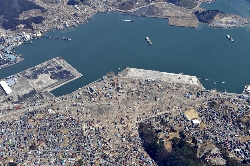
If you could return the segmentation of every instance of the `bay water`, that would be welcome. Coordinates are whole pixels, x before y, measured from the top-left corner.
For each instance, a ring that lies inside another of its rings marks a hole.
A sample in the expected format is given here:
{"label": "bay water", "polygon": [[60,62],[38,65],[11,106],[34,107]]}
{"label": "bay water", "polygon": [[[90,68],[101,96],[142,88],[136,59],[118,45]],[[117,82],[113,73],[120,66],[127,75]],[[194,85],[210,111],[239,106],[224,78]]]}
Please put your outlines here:
{"label": "bay water", "polygon": [[[16,48],[16,53],[22,54],[25,60],[13,66],[0,70],[0,79],[24,70],[57,56],[62,56],[66,61],[83,74],[83,77],[73,81],[51,92],[56,96],[69,93],[101,77],[110,71],[116,72],[127,67],[140,68],[175,73],[182,73],[199,77],[204,87],[208,89],[216,89],[219,91],[225,91],[237,93],[241,93],[245,85],[250,83],[250,26],[227,29],[214,29],[202,24],[197,28],[191,28],[167,26],[168,19],[138,17],[129,15],[124,15],[113,12],[96,14],[91,21],[78,27],[46,34],[47,36],[62,37],[67,37],[72,39],[71,41],[59,40],[52,40],[45,38],[35,40],[35,44],[24,44]],[[214,6],[218,6],[229,5],[225,12],[233,12],[237,13],[240,7],[236,6],[234,7],[227,1],[220,0],[209,4],[203,4],[206,8],[214,3],[220,3]],[[147,35],[153,43],[150,47],[145,39]],[[229,34],[233,38],[235,42],[229,41],[225,36]],[[130,19],[134,22],[123,22],[122,19]],[[238,12],[239,14],[250,17],[246,14]],[[213,81],[205,81],[205,77]],[[221,85],[222,81],[227,83]]]}

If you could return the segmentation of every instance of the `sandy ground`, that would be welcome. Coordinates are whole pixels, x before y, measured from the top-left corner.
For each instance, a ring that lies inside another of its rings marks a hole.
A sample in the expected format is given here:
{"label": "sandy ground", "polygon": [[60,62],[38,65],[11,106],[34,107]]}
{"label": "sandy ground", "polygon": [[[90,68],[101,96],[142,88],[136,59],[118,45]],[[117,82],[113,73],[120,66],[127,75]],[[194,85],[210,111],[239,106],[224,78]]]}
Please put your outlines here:
{"label": "sandy ground", "polygon": [[199,119],[199,117],[198,112],[193,109],[190,109],[184,112],[185,115],[189,120],[197,118]]}

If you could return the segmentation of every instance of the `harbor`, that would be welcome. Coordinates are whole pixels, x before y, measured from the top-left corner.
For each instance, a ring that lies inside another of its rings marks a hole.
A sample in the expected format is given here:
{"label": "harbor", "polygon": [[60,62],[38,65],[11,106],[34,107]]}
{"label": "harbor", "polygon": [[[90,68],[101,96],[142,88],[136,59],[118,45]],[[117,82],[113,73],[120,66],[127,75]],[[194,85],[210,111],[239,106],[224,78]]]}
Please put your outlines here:
{"label": "harbor", "polygon": [[[121,7],[126,4],[120,4],[120,2],[113,2],[99,3],[99,1],[95,1],[81,5],[72,5],[70,1],[67,0],[57,1],[57,3],[48,4],[40,0],[34,2],[46,10],[46,14],[40,11],[39,16],[45,19],[44,21],[28,28],[21,24],[11,28],[14,30],[6,29],[1,29],[0,32],[1,37],[0,40],[0,69],[19,62],[21,61],[17,54],[11,54],[7,55],[3,50],[14,51],[12,50],[24,43],[27,44],[34,44],[28,40],[31,40],[42,37],[42,35],[55,30],[68,30],[81,25],[81,24],[89,22],[97,13],[108,12],[118,12],[125,15],[140,16],[168,19],[167,25],[171,25],[185,27],[192,27],[199,28],[199,21],[194,13],[195,10],[204,10],[198,6],[207,1],[202,1],[196,4],[197,5],[194,9],[181,7],[172,3],[162,2],[158,2],[152,3],[144,1],[139,1],[131,6],[131,10]],[[208,25],[208,26],[217,28],[218,27],[222,27],[226,28],[244,26],[250,22],[247,18],[233,14],[218,15],[219,18]],[[28,18],[37,15],[30,11],[26,13],[20,13],[20,18]],[[121,22],[136,22],[137,19],[125,18]],[[69,38],[47,37],[52,40],[56,39],[65,40],[72,40]],[[13,58],[18,60],[13,63]],[[9,63],[9,55],[12,57]]]}
{"label": "harbor", "polygon": [[42,37],[47,38],[53,40],[57,39],[58,40],[65,40],[70,41],[72,39],[65,37],[60,37],[62,38],[58,37],[48,36],[44,36]]}
{"label": "harbor", "polygon": [[52,59],[33,67],[26,70],[10,76],[1,79],[2,84],[2,88],[0,91],[1,97],[1,101],[5,100],[9,101],[9,105],[16,104],[29,101],[34,102],[41,99],[53,97],[54,95],[49,92],[53,90],[78,78],[83,75],[80,73],[70,65],[63,59],[59,57],[56,57]]}
{"label": "harbor", "polygon": [[[36,27],[43,30],[52,26],[56,29],[68,28],[63,31],[56,31],[44,35],[40,31],[33,35],[21,33],[15,38],[6,35],[3,49],[8,48],[10,43],[16,44],[9,51],[16,47],[14,56],[22,54],[25,60],[0,72],[0,132],[0,164],[13,165],[148,165],[158,165],[144,145],[145,140],[140,132],[141,124],[151,124],[146,129],[154,129],[151,138],[155,137],[159,139],[152,145],[169,153],[175,150],[172,138],[179,137],[197,147],[197,159],[209,165],[224,165],[229,157],[224,155],[223,150],[229,152],[231,157],[244,162],[250,162],[249,117],[250,113],[249,86],[250,79],[246,73],[249,67],[249,51],[250,37],[247,29],[212,29],[198,24],[197,19],[193,18],[193,14],[184,8],[171,4],[154,2],[147,7],[145,11],[146,16],[153,17],[159,12],[158,8],[164,5],[165,15],[170,14],[174,17],[169,20],[131,17],[122,20],[138,20],[133,23],[126,23],[117,19],[118,13],[100,13],[93,17],[93,21],[74,29],[69,29],[73,25],[78,25],[94,15],[96,11],[110,11],[110,1],[90,1],[90,8],[82,5],[66,6],[66,1],[62,0],[51,9],[47,14],[52,17]],[[199,27],[196,29],[167,26],[165,24],[192,27]],[[65,9],[65,13],[59,13],[60,9]],[[179,10],[175,13],[170,9]],[[28,42],[24,45],[19,45],[23,42]],[[36,42],[29,43],[31,39]],[[184,159],[180,157],[177,161]]]}
{"label": "harbor", "polygon": [[[215,89],[224,92],[224,91],[241,93],[244,86],[250,82],[250,78],[246,77],[245,72],[248,66],[247,62],[249,49],[246,44],[250,42],[250,36],[244,28],[229,29],[212,29],[203,25],[198,29],[166,26],[166,19],[157,19],[142,17],[130,17],[123,18],[117,13],[100,13],[95,16],[92,21],[74,29],[62,31],[56,31],[49,33],[43,35],[47,36],[51,36],[60,38],[64,37],[71,38],[71,41],[59,40],[51,40],[47,38],[41,38],[32,44],[25,44],[20,46],[16,49],[16,54],[22,54],[25,60],[7,70],[1,70],[0,75],[1,78],[14,74],[41,63],[52,58],[56,55],[60,55],[80,72],[84,74],[84,79],[80,78],[51,92],[56,96],[68,93],[77,89],[83,84],[87,84],[95,80],[107,72],[128,66],[150,69],[156,69],[160,71],[169,71],[175,73],[184,73],[190,75],[196,75],[200,78],[208,78],[211,80],[226,82],[225,89],[219,84],[215,84],[211,81],[201,80],[202,84],[208,89]],[[123,19],[140,20],[129,24],[122,22],[119,18]],[[241,70],[236,70],[231,66],[236,63],[241,65]],[[232,43],[226,37],[228,33],[236,42]],[[144,37],[149,37],[153,44],[150,46]],[[230,77],[224,73],[230,72]],[[212,52],[206,51],[210,47]],[[117,45],[109,49],[112,45]],[[240,48],[241,52],[236,51]],[[236,81],[243,79],[245,81]]]}

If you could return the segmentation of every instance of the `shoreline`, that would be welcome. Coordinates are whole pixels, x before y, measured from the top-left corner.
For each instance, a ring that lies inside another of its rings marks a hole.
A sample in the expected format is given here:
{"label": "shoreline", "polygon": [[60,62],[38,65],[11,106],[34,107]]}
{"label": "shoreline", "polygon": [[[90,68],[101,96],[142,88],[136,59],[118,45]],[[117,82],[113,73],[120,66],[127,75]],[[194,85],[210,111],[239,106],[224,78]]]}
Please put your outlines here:
{"label": "shoreline", "polygon": [[0,70],[8,67],[16,64],[24,60],[24,58],[22,58],[18,57],[19,60],[17,62],[9,64],[2,66],[0,66]]}

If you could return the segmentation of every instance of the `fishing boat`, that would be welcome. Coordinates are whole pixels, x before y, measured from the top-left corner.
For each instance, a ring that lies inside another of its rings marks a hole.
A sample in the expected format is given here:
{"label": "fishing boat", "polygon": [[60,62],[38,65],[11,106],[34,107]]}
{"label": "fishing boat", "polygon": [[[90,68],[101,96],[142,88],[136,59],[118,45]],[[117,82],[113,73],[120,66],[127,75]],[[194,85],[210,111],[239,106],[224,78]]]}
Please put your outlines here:
{"label": "fishing boat", "polygon": [[150,44],[148,45],[152,45],[152,43],[150,39],[149,38],[149,37],[144,38],[146,39],[146,41]]}
{"label": "fishing boat", "polygon": [[232,42],[234,42],[233,38],[229,35],[226,35],[227,38]]}

